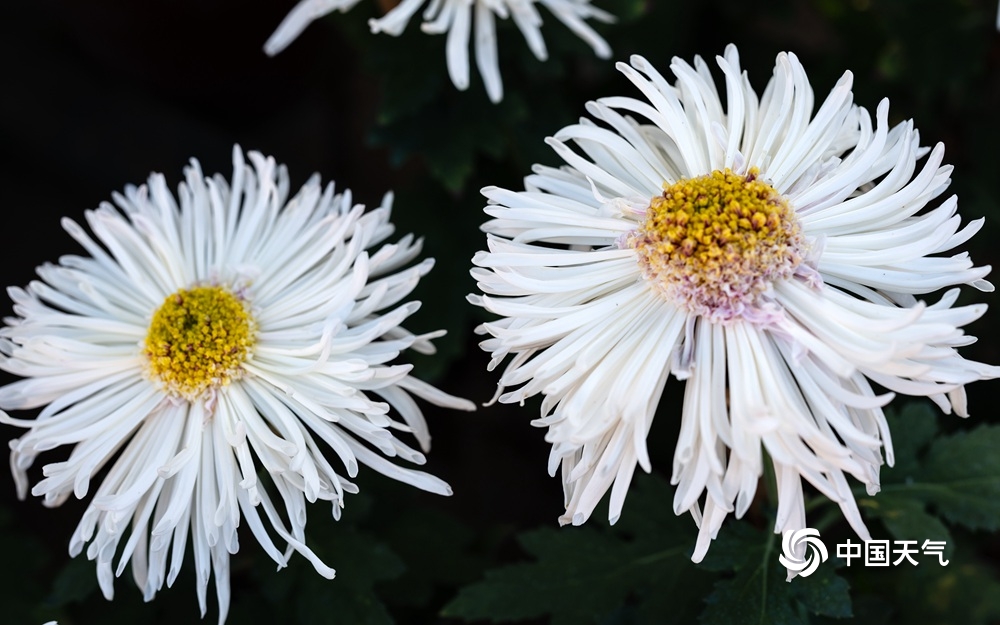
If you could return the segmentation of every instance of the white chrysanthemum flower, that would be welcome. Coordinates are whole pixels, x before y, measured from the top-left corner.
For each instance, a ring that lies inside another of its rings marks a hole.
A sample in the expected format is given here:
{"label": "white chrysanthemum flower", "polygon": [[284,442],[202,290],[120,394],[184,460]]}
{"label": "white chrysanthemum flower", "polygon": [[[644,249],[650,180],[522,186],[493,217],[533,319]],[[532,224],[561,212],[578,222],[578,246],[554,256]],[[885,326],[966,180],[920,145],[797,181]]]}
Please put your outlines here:
{"label": "white chrysanthemum flower", "polygon": [[[446,58],[449,77],[459,90],[467,90],[470,80],[469,44],[474,23],[474,42],[477,65],[489,97],[494,103],[502,100],[503,90],[498,61],[495,19],[512,19],[525,38],[530,49],[539,60],[546,61],[547,51],[541,32],[543,20],[535,5],[542,4],[565,25],[591,46],[599,58],[610,58],[611,51],[605,40],[586,23],[589,18],[604,22],[613,22],[613,16],[591,5],[591,0],[432,0],[424,12],[422,30],[429,34],[447,33]],[[334,11],[346,12],[360,0],[301,0],[283,21],[265,44],[266,54],[275,55],[285,48],[313,21]],[[400,35],[427,0],[402,0],[381,18],[370,20],[369,25],[373,33],[383,32],[396,36]]]}
{"label": "white chrysanthemum flower", "polygon": [[[845,476],[849,474],[876,493],[882,461],[894,462],[891,442],[881,408],[897,393],[931,397],[944,411],[967,415],[963,384],[1000,375],[1000,368],[964,360],[955,349],[974,341],[959,329],[985,313],[986,305],[954,307],[959,289],[948,290],[936,303],[926,304],[913,296],[964,283],[989,292],[988,267],[975,268],[966,253],[934,257],[963,243],[983,225],[981,218],[961,229],[954,196],[928,208],[947,188],[952,167],[942,164],[944,148],[923,149],[911,121],[888,127],[888,102],[879,104],[874,123],[868,112],[852,103],[851,75],[847,72],[817,110],[806,74],[794,54],[779,54],[773,77],[759,100],[741,69],[735,46],[717,60],[725,77],[725,99],[720,98],[706,62],[673,59],[674,85],[640,56],[618,66],[648,100],[612,96],[588,104],[589,118],[561,130],[548,142],[568,165],[561,168],[536,167],[521,192],[486,187],[489,251],[476,254],[473,274],[484,294],[469,299],[503,318],[479,327],[493,368],[512,355],[499,381],[498,401],[511,404],[542,393],[540,425],[551,443],[550,473],[561,465],[567,508],[563,523],[583,524],[610,487],[610,520],[617,520],[636,464],[650,471],[645,439],[669,373],[686,381],[683,414],[673,465],[676,513],[691,512],[701,530],[692,559],[700,561],[727,515],[747,512],[768,458],[775,470],[779,501],[775,532],[806,527],[801,477],[837,504],[860,536],[869,537]],[[893,392],[876,396],[871,381]]]}
{"label": "white chrysanthemum flower", "polygon": [[[29,429],[11,444],[11,465],[20,498],[27,494],[27,471],[39,453],[65,445],[74,447],[67,460],[44,465],[44,478],[30,491],[51,507],[88,495],[92,479],[106,464],[108,469],[71,540],[70,553],[76,557],[86,546],[106,598],[113,598],[112,580],[131,562],[132,575],[148,600],[178,576],[190,534],[203,616],[210,573],[214,574],[222,624],[229,605],[229,556],[238,550],[237,528],[242,520],[270,557],[283,567],[293,550],[302,554],[328,579],[335,575],[305,544],[306,501],[328,500],[337,519],[360,463],[393,478],[444,496],[452,492],[446,483],[428,474],[393,464],[383,456],[424,464],[424,456],[395,437],[391,430],[412,433],[425,452],[431,443],[427,425],[414,396],[451,409],[473,410],[471,402],[452,397],[409,375],[411,366],[388,364],[407,348],[432,354],[431,340],[444,332],[415,336],[400,326],[420,305],[403,301],[434,263],[430,258],[414,265],[422,244],[409,235],[389,245],[391,194],[371,213],[315,176],[290,200],[288,173],[272,159],[250,151],[250,167],[236,147],[232,184],[219,175],[207,179],[193,160],[175,200],[160,174],[114,198],[119,210],[106,203],[85,215],[94,238],[69,218],[62,224],[91,256],[67,256],[37,269],[41,280],[9,291],[17,313],[0,332],[0,368],[26,378],[0,388],[0,409],[42,409],[35,420],[12,419],[0,411],[0,422]],[[345,468],[337,471],[323,453],[329,449]],[[271,483],[257,481],[260,468],[269,474]]]}

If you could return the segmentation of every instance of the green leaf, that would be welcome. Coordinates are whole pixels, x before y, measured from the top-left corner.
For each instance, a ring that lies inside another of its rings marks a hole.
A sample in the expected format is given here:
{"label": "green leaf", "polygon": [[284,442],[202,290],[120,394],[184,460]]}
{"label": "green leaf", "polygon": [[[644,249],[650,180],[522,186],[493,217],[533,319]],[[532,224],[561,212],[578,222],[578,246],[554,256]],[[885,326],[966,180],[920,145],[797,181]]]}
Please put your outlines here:
{"label": "green leaf", "polygon": [[444,587],[454,587],[475,579],[482,567],[482,561],[469,553],[468,546],[475,536],[472,529],[454,518],[440,511],[427,508],[411,508],[402,510],[395,514],[390,525],[380,534],[390,543],[406,565],[408,574],[386,583],[384,596],[395,606],[419,607],[428,604],[437,589]]}
{"label": "green leaf", "polygon": [[833,567],[822,567],[813,574],[806,578],[797,577],[790,582],[786,582],[793,592],[795,598],[812,614],[837,618],[847,618],[852,616],[852,604],[847,581],[833,572]]}
{"label": "green leaf", "polygon": [[705,625],[782,624],[803,622],[795,619],[796,615],[789,591],[781,585],[783,581],[773,565],[770,571],[766,568],[749,568],[734,578],[721,580],[716,583],[714,590],[706,599],[707,606],[699,619]]}
{"label": "green leaf", "polygon": [[895,438],[896,466],[882,470],[882,490],[875,496],[859,497],[859,505],[866,513],[882,520],[894,538],[904,540],[946,540],[951,545],[950,534],[942,522],[927,511],[928,506],[938,515],[948,521],[972,529],[1000,529],[1000,456],[995,451],[1000,448],[1000,426],[982,425],[969,432],[964,431],[935,438],[936,420],[926,405],[910,404],[903,409],[899,416],[888,415],[889,426]]}
{"label": "green leaf", "polygon": [[926,512],[924,503],[918,499],[901,494],[888,493],[884,496],[879,496],[862,500],[863,509],[871,515],[880,518],[891,536],[897,540],[917,540],[921,545],[924,540],[943,541],[947,544],[944,551],[946,559],[951,554],[953,546],[951,534],[945,525],[936,517]]}
{"label": "green leaf", "polygon": [[338,575],[334,580],[326,580],[311,570],[308,564],[302,563],[307,570],[302,571],[294,593],[298,596],[297,607],[300,622],[307,625],[390,625],[393,620],[373,587],[377,582],[396,578],[404,571],[403,563],[385,544],[350,527],[338,528],[335,540],[322,542],[332,547],[330,556],[324,557],[325,561],[336,565]]}
{"label": "green leaf", "polygon": [[883,483],[902,481],[899,476],[908,476],[918,469],[920,464],[918,457],[938,433],[940,413],[927,402],[909,402],[897,411],[887,411],[886,418],[892,438],[895,455],[894,467],[883,469],[882,479]]}
{"label": "green leaf", "polygon": [[452,193],[462,191],[483,155],[499,158],[509,151],[514,128],[528,121],[529,112],[522,99],[515,94],[508,95],[501,104],[492,104],[474,85],[472,92],[456,92],[449,83],[420,110],[408,115],[399,114],[385,119],[371,132],[370,139],[374,144],[389,147],[393,164],[400,165],[416,154],[420,156],[432,177]]}
{"label": "green leaf", "polygon": [[924,625],[994,625],[1000,618],[1000,583],[995,568],[977,560],[971,551],[978,548],[959,539],[947,566],[943,567],[935,563],[925,566],[901,566],[888,569],[883,568],[855,569],[857,587],[865,592],[856,599],[856,606],[860,606],[858,622],[862,625],[908,624],[917,623]]}
{"label": "green leaf", "polygon": [[741,569],[749,565],[758,556],[760,551],[771,539],[752,527],[749,523],[739,522],[729,522],[721,529],[718,536],[713,542],[699,567],[706,570],[720,572],[727,572]]}
{"label": "green leaf", "polygon": [[519,541],[524,549],[538,559],[536,563],[515,565],[487,572],[484,582],[467,587],[445,609],[445,615],[472,618],[488,618],[493,621],[511,621],[552,613],[569,622],[592,622],[620,604],[633,580],[627,570],[637,565],[633,562],[619,563],[617,542],[612,537],[589,528],[538,529],[522,535]]}
{"label": "green leaf", "polygon": [[381,600],[368,588],[358,588],[348,584],[339,584],[335,581],[327,584],[317,583],[315,576],[297,589],[298,600],[296,605],[297,623],[304,625],[391,625],[394,621]]}
{"label": "green leaf", "polygon": [[[564,625],[619,621],[616,617],[627,613],[643,622],[691,622],[692,611],[706,581],[689,561],[694,526],[688,518],[678,519],[669,511],[670,487],[656,478],[637,476],[623,518],[631,521],[611,530],[593,520],[587,527],[546,528],[521,534],[518,542],[535,561],[507,566],[487,571],[483,580],[463,588],[443,611],[444,616],[505,622],[550,615],[552,625]],[[659,609],[663,595],[672,599],[669,613]],[[651,600],[656,607],[646,608],[646,600]],[[636,611],[631,608],[632,602],[639,602]]]}
{"label": "green leaf", "polygon": [[275,573],[273,562],[262,554],[256,554],[253,575],[261,596],[272,611],[290,622],[305,625],[391,625],[394,621],[376,589],[379,584],[399,577],[405,569],[403,563],[385,542],[358,528],[359,524],[369,525],[369,516],[372,503],[368,493],[363,489],[359,494],[351,498],[341,520],[336,522],[328,518],[309,523],[307,542],[321,560],[336,569],[336,578],[329,580],[319,575],[308,561],[297,555],[291,558],[287,568]]}
{"label": "green leaf", "polygon": [[923,489],[925,498],[949,521],[973,529],[997,530],[1000,526],[1000,456],[997,452],[1000,447],[1000,426],[982,425],[970,432],[963,431],[937,440],[932,446],[921,469],[916,476],[918,487]]}
{"label": "green leaf", "polygon": [[812,575],[786,581],[786,570],[778,561],[778,536],[758,531],[743,522],[729,523],[720,534],[702,565],[711,570],[735,570],[735,577],[717,581],[713,591],[706,599],[707,605],[700,617],[700,622],[706,625],[796,625],[808,623],[810,614],[839,618],[851,617],[851,602],[847,582],[834,572],[834,564],[830,562],[820,566]]}

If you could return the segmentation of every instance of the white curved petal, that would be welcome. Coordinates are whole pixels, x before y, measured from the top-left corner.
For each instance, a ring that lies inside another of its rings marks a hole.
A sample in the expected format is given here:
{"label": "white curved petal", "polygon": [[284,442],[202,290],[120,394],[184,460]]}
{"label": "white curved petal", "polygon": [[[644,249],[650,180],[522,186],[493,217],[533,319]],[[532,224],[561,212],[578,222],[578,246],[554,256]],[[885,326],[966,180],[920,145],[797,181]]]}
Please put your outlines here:
{"label": "white curved petal", "polygon": [[[427,0],[402,0],[380,18],[368,20],[372,33],[386,33],[397,37],[406,29],[410,21],[424,5],[428,5],[423,15],[422,31],[429,34],[447,34],[446,61],[449,76],[457,89],[464,90],[469,87],[469,46],[472,29],[477,66],[482,77],[489,99],[495,103],[503,98],[503,90],[498,57],[495,19],[511,19],[523,35],[532,53],[541,61],[547,60],[547,52],[541,30],[543,20],[536,7],[539,3],[592,48],[599,58],[610,58],[610,46],[586,21],[592,19],[606,23],[615,21],[612,15],[591,5],[591,0],[436,0],[428,4]],[[265,53],[275,55],[289,45],[311,22],[336,10],[344,12],[352,8],[359,0],[302,0],[286,17],[264,45]]]}
{"label": "white curved petal", "polygon": [[[873,117],[853,103],[852,76],[847,72],[814,112],[814,95],[804,68],[793,54],[779,53],[771,80],[759,98],[740,66],[738,51],[731,45],[717,61],[725,78],[725,96],[719,94],[705,61],[671,61],[672,82],[641,56],[617,65],[643,97],[611,96],[586,105],[590,116],[557,132],[548,142],[565,164],[561,167],[535,166],[522,192],[486,187],[487,251],[476,253],[472,273],[481,292],[468,300],[501,317],[478,327],[493,370],[503,364],[496,400],[515,403],[542,394],[541,416],[534,424],[548,429],[551,474],[560,467],[567,506],[561,522],[584,523],[604,493],[611,490],[612,519],[618,519],[633,470],[666,460],[646,457],[645,437],[668,372],[686,383],[683,413],[672,464],[675,513],[690,512],[700,528],[692,559],[700,562],[730,512],[742,517],[754,498],[767,461],[774,466],[778,503],[775,532],[806,527],[803,480],[840,506],[847,521],[864,540],[869,536],[851,491],[848,475],[877,493],[880,465],[893,462],[892,443],[882,408],[898,393],[928,397],[946,412],[968,415],[963,384],[1000,376],[1000,367],[965,360],[957,349],[974,341],[962,329],[985,313],[985,305],[955,306],[959,291],[954,287],[931,305],[918,299],[940,288],[964,284],[989,292],[988,267],[976,267],[965,253],[941,256],[970,238],[982,225],[981,219],[963,226],[955,198],[942,197],[952,175],[942,147],[923,148],[911,121],[890,128],[887,100],[880,103]],[[649,201],[680,180],[701,177],[727,168],[743,176],[754,170],[788,201],[805,242],[794,270],[771,280],[750,306],[735,317],[713,316],[662,290],[651,280],[688,280],[685,273],[646,274],[630,239],[645,226]],[[871,381],[891,391],[876,396]]]}
{"label": "white curved petal", "polygon": [[[227,618],[229,599],[229,557],[239,549],[237,529],[243,519],[267,555],[283,568],[293,550],[309,560],[320,574],[331,579],[335,573],[305,544],[306,504],[327,500],[337,520],[361,465],[437,494],[451,494],[448,485],[429,474],[398,466],[391,459],[423,465],[431,436],[417,399],[442,407],[473,411],[474,405],[412,377],[412,366],[392,361],[409,347],[430,354],[439,331],[415,336],[402,325],[420,306],[405,300],[434,262],[419,260],[421,242],[409,235],[392,244],[391,193],[370,213],[314,176],[290,199],[287,172],[271,158],[234,148],[232,179],[206,178],[193,160],[175,197],[158,174],[114,197],[117,208],[107,203],[85,215],[91,232],[68,220],[62,225],[90,256],[64,256],[58,265],[44,265],[27,289],[10,288],[15,314],[0,331],[0,369],[25,378],[0,387],[0,422],[27,429],[11,446],[11,464],[19,496],[27,496],[28,472],[39,453],[69,445],[68,458],[44,465],[44,478],[30,490],[50,508],[87,495],[94,481],[97,489],[71,539],[69,553],[94,559],[101,591],[111,599],[114,579],[129,565],[146,601],[178,576],[189,541],[192,548],[199,605],[206,612],[209,578],[214,577],[220,624]],[[244,360],[222,378],[212,371],[209,386],[188,393],[160,378],[145,344],[154,314],[169,296],[206,285],[221,288],[242,304],[251,324],[252,341]],[[35,419],[17,419],[2,411],[43,407]],[[402,440],[412,432],[422,452]]]}

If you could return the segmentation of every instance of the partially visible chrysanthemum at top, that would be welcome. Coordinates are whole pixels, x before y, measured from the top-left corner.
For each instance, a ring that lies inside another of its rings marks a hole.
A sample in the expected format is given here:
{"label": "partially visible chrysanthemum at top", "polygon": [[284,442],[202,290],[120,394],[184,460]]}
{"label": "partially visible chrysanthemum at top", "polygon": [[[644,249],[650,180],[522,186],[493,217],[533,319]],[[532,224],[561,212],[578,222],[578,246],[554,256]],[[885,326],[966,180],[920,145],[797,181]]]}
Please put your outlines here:
{"label": "partially visible chrysanthemum at top", "polygon": [[[446,59],[449,76],[459,90],[467,89],[470,82],[470,67],[469,52],[470,38],[474,39],[476,63],[489,97],[494,102],[499,102],[504,95],[498,57],[495,18],[512,19],[523,35],[530,49],[539,60],[545,61],[548,53],[541,32],[543,17],[536,5],[541,5],[588,44],[600,58],[609,58],[611,53],[608,43],[585,21],[590,18],[604,22],[613,22],[613,16],[591,4],[591,0],[433,0],[423,13],[422,31],[429,34],[447,33]],[[313,21],[334,11],[346,12],[357,4],[359,0],[301,0],[283,21],[265,44],[265,51],[271,56],[286,48]],[[413,16],[426,4],[428,0],[401,0],[382,17],[368,21],[373,34],[383,32],[396,36],[402,33]]]}
{"label": "partially visible chrysanthemum at top", "polygon": [[[561,471],[566,496],[564,523],[583,524],[609,488],[611,521],[618,519],[636,466],[652,469],[645,440],[669,375],[686,381],[680,427],[672,465],[675,513],[690,512],[701,528],[692,559],[701,560],[729,512],[741,517],[752,503],[767,462],[772,464],[778,493],[775,532],[806,527],[803,480],[838,504],[859,536],[868,539],[847,475],[878,492],[880,464],[893,462],[892,443],[882,409],[896,393],[929,397],[944,411],[967,416],[964,384],[1000,375],[1000,368],[966,360],[956,350],[975,341],[960,329],[986,312],[986,305],[956,306],[957,287],[924,300],[917,297],[963,283],[988,292],[987,267],[975,267],[966,253],[951,253],[984,225],[981,218],[962,227],[955,197],[944,197],[953,167],[943,164],[944,147],[923,148],[911,120],[889,127],[887,101],[880,102],[874,117],[852,102],[852,75],[847,72],[817,108],[806,73],[795,55],[781,53],[763,95],[757,96],[732,45],[717,60],[726,88],[721,97],[706,62],[672,60],[673,83],[640,56],[618,67],[645,97],[607,97],[586,106],[593,118],[565,128],[547,141],[567,164],[559,168],[536,166],[522,192],[486,187],[488,251],[475,255],[473,274],[484,294],[469,299],[503,318],[480,327],[493,369],[512,356],[500,378],[497,400],[513,404],[542,393],[540,420],[552,445],[549,471]],[[889,392],[876,394],[872,381]]]}
{"label": "partially visible chrysanthemum at top", "polygon": [[21,438],[11,441],[11,466],[20,498],[28,493],[27,471],[41,452],[70,445],[69,458],[47,464],[31,492],[51,507],[88,495],[94,475],[108,467],[70,541],[70,552],[96,561],[99,586],[110,600],[113,580],[131,563],[131,574],[148,599],[177,576],[190,540],[202,616],[210,573],[214,575],[221,624],[229,606],[229,560],[238,549],[237,528],[242,521],[267,554],[283,567],[294,550],[310,560],[319,574],[332,579],[335,573],[305,544],[306,502],[328,501],[337,520],[361,463],[394,479],[446,496],[450,486],[427,473],[394,464],[388,457],[423,465],[425,457],[392,432],[412,434],[424,452],[430,446],[429,430],[415,397],[446,407],[471,411],[474,406],[414,378],[408,364],[391,364],[405,349],[433,353],[431,340],[444,332],[414,335],[401,326],[420,304],[404,301],[434,261],[418,261],[422,243],[408,234],[392,244],[391,194],[370,213],[314,176],[290,200],[288,173],[272,159],[250,151],[248,165],[236,147],[232,180],[205,176],[193,160],[174,198],[161,175],[153,174],[146,185],[131,188],[85,216],[90,232],[67,218],[62,225],[90,256],[66,256],[38,268],[39,281],[9,291],[16,314],[0,332],[0,369],[26,378],[0,388],[0,408],[8,411],[41,408],[35,419],[14,419],[0,411],[0,422],[28,429]]}

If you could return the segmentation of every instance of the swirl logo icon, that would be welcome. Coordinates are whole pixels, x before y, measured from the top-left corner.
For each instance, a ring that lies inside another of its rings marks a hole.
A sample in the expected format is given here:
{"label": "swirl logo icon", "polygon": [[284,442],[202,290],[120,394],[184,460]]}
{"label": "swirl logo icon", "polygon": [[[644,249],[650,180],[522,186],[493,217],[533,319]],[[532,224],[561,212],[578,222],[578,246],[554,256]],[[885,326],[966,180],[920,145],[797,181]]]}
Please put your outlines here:
{"label": "swirl logo icon", "polygon": [[820,563],[825,562],[828,558],[828,550],[822,541],[818,530],[811,528],[804,528],[799,530],[788,530],[783,533],[782,544],[782,552],[779,556],[779,562],[790,571],[794,571],[803,577],[808,576],[816,571]]}

